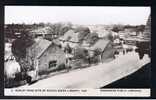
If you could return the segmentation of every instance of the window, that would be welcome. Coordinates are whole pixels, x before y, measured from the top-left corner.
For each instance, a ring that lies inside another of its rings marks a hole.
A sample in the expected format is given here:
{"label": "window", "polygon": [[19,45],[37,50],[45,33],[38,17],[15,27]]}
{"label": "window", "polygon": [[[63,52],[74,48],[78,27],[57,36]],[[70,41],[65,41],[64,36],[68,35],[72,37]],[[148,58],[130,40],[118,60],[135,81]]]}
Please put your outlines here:
{"label": "window", "polygon": [[49,68],[56,67],[57,63],[57,61],[55,60],[51,61],[49,63]]}

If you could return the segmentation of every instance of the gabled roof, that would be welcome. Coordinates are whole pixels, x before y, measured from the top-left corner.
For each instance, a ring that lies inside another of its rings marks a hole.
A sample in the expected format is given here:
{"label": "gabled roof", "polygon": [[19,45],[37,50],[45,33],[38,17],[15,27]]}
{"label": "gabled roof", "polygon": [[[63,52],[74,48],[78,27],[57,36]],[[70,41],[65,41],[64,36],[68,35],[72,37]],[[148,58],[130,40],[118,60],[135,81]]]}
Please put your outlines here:
{"label": "gabled roof", "polygon": [[[75,33],[74,30],[70,30],[66,32],[63,36],[58,39],[66,41],[74,42],[77,43],[75,42],[79,42],[78,37],[78,33]],[[70,40],[69,38],[70,36]]]}
{"label": "gabled roof", "polygon": [[37,41],[30,47],[28,48],[32,50],[31,54],[32,53],[33,54],[32,57],[34,54],[35,59],[36,58],[40,57],[45,50],[52,44],[51,41],[45,40],[46,39],[41,39]]}
{"label": "gabled roof", "polygon": [[99,39],[94,45],[90,47],[91,50],[95,50],[95,49],[99,48],[103,51],[107,46],[110,42],[110,40],[106,39]]}

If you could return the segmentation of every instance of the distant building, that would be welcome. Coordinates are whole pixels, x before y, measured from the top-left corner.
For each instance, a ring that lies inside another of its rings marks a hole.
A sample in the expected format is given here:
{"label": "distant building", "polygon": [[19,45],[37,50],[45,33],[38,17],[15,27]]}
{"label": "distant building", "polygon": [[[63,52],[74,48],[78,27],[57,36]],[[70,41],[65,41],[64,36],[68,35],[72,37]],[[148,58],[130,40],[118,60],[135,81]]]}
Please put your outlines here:
{"label": "distant building", "polygon": [[78,37],[78,33],[75,33],[74,30],[71,30],[67,31],[64,35],[59,38],[60,41],[63,47],[66,47],[68,43],[68,45],[72,48],[75,48],[79,43]]}
{"label": "distant building", "polygon": [[32,33],[35,38],[41,37],[39,38],[44,38],[50,40],[52,40],[52,38],[56,38],[58,36],[52,33],[50,33],[49,29],[50,31],[50,27],[42,27],[44,28],[40,28],[30,31],[31,35]]}
{"label": "distant building", "polygon": [[66,59],[65,54],[64,52],[58,44],[59,43],[49,41],[44,39],[42,39],[38,40],[35,44],[34,43],[31,47],[27,48],[26,59],[30,66],[34,66],[32,67],[37,70],[39,73],[40,74],[57,69],[60,64],[64,64],[66,63]]}

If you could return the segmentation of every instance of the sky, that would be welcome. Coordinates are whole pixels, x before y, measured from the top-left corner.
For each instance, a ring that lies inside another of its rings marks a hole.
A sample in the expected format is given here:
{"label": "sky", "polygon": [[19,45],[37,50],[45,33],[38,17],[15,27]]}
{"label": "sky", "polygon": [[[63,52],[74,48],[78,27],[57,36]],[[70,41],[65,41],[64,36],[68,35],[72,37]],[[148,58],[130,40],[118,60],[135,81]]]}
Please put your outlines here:
{"label": "sky", "polygon": [[150,14],[151,10],[150,7],[122,7],[100,6],[99,7],[95,6],[71,6],[5,6],[5,24],[18,23],[23,23],[27,24],[38,23],[42,22],[46,23],[69,22],[73,23],[74,24],[88,25],[97,24],[106,24],[104,25],[113,24],[122,24],[127,25],[125,24],[133,25],[137,25],[146,24],[147,19]]}

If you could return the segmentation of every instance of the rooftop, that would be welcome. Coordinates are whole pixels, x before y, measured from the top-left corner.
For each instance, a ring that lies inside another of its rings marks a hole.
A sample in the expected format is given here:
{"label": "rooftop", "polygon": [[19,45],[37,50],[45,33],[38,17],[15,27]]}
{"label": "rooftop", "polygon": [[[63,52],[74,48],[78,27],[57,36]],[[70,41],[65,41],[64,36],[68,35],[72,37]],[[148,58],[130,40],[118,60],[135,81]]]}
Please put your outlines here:
{"label": "rooftop", "polygon": [[91,50],[95,50],[95,49],[99,48],[103,51],[105,48],[110,42],[110,40],[106,39],[99,39],[94,45],[90,47]]}

